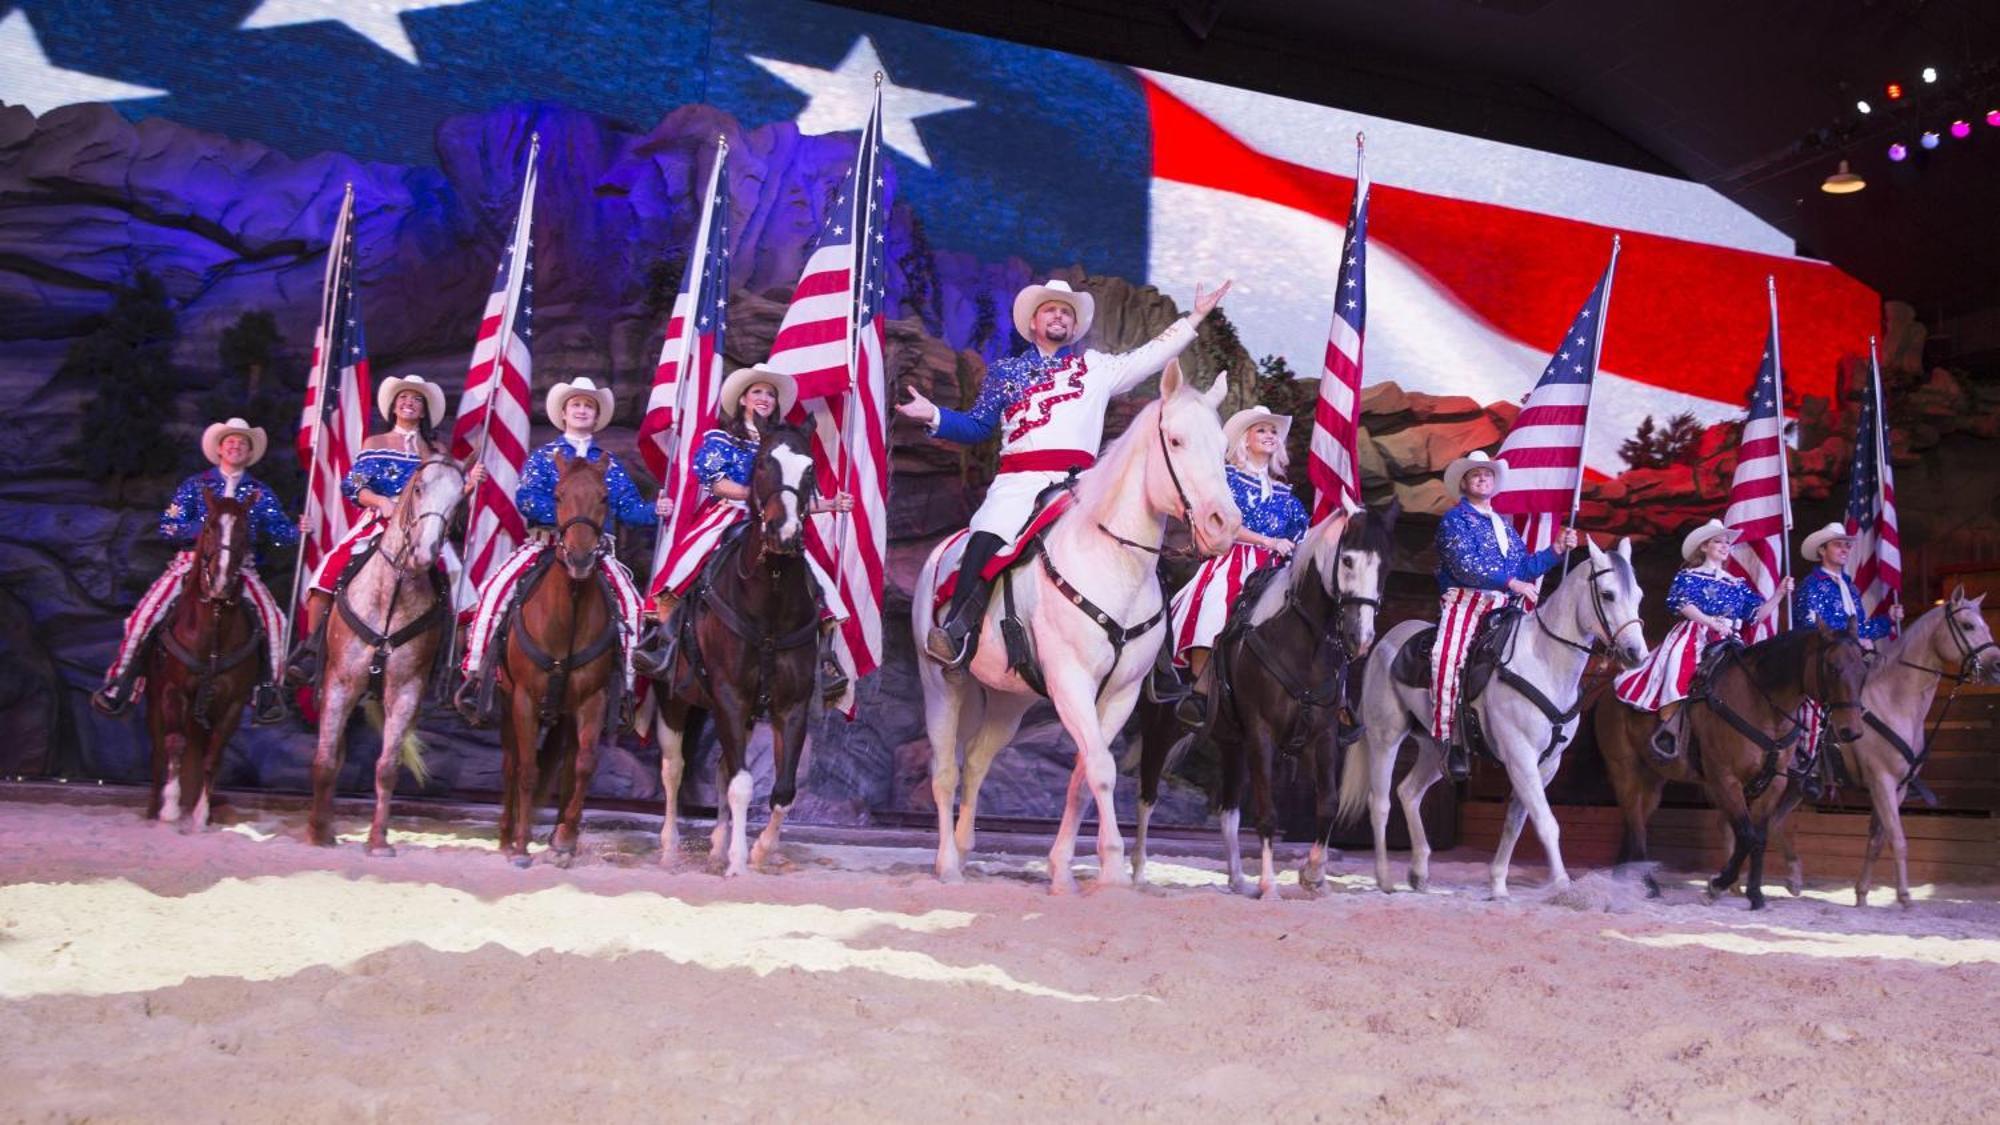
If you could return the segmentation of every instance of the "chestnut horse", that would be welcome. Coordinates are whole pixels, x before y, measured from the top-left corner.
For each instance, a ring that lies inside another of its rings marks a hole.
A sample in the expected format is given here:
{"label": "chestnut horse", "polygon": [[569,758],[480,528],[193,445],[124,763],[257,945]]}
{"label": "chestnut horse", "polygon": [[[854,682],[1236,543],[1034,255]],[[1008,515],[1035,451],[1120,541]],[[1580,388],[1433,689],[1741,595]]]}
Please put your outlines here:
{"label": "chestnut horse", "polygon": [[332,611],[325,616],[322,669],[316,690],[321,715],[312,769],[313,797],[308,829],[310,843],[333,846],[332,799],[345,754],[345,730],[353,708],[373,691],[382,699],[382,741],[374,772],[376,798],[366,850],[370,856],[394,856],[386,834],[391,801],[402,768],[408,766],[421,782],[424,775],[419,749],[410,734],[438,649],[452,623],[451,606],[437,562],[464,490],[464,470],[449,458],[435,457],[422,462],[411,475],[373,549],[339,583]]}
{"label": "chestnut horse", "polygon": [[[1838,741],[1851,742],[1860,737],[1859,703],[1866,669],[1865,654],[1853,631],[1837,632],[1824,627],[1794,630],[1752,646],[1721,651],[1683,706],[1688,707],[1689,748],[1672,760],[1662,760],[1647,747],[1658,717],[1605,695],[1594,718],[1597,741],[1627,823],[1619,862],[1646,861],[1645,826],[1667,780],[1698,783],[1729,825],[1733,839],[1728,862],[1707,887],[1711,899],[1734,886],[1747,858],[1746,896],[1753,910],[1764,908],[1763,869],[1770,827],[1797,801],[1793,765],[1807,728],[1799,709],[1808,698],[1823,705]],[[1658,894],[1658,883],[1650,872],[1645,877],[1650,892]]]}
{"label": "chestnut horse", "polygon": [[198,831],[208,825],[215,779],[225,745],[241,723],[243,708],[260,674],[255,657],[266,640],[258,628],[253,608],[243,598],[242,571],[251,554],[248,506],[204,488],[207,515],[194,549],[195,562],[183,579],[169,619],[147,654],[144,674],[147,721],[153,749],[153,781],[147,816],[168,823],[181,822],[183,831]]}
{"label": "chestnut horse", "polygon": [[555,491],[557,527],[553,544],[522,578],[519,608],[505,624],[504,646],[498,654],[498,681],[508,698],[501,730],[504,745],[502,813],[499,826],[500,848],[517,868],[530,865],[527,847],[537,809],[558,781],[558,819],[550,844],[556,866],[568,867],[576,852],[584,801],[595,767],[599,737],[624,688],[617,601],[598,564],[610,547],[605,532],[608,510],[605,462],[578,458],[563,449],[557,456],[561,473]]}
{"label": "chestnut horse", "polygon": [[[671,624],[678,632],[673,660],[656,682],[661,693],[654,723],[665,801],[661,862],[670,866],[678,861],[677,795],[684,766],[684,744],[704,712],[714,715],[720,750],[717,766],[717,791],[725,795],[711,838],[711,855],[727,855],[724,876],[744,875],[747,863],[760,866],[777,843],[784,818],[797,793],[796,781],[815,685],[820,613],[817,592],[803,553],[804,530],[816,485],[809,439],[802,429],[780,425],[765,432],[756,455],[749,502],[752,514],[737,537],[721,546]],[[767,716],[771,727],[774,774],[768,824],[746,856],[748,806],[753,790],[746,757],[755,721]]]}

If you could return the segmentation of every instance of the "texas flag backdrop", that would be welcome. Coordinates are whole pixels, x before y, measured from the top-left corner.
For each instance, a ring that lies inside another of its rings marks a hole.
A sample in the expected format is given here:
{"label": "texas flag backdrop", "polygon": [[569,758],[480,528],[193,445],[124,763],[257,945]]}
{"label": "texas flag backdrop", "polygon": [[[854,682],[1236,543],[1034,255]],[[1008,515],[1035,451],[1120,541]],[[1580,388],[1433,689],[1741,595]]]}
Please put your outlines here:
{"label": "texas flag backdrop", "polygon": [[[1879,320],[1878,296],[1834,268],[1794,256],[1789,238],[1701,185],[801,0],[586,0],[560,5],[518,0],[216,0],[76,0],[14,7],[0,18],[0,100],[43,112],[75,100],[108,100],[131,118],[164,117],[305,156],[328,149],[398,165],[434,164],[436,127],[447,118],[516,102],[560,103],[643,129],[684,104],[711,103],[752,127],[792,120],[803,133],[856,132],[865,118],[876,69],[884,72],[883,152],[931,247],[982,270],[1018,257],[1036,272],[1070,266],[1151,283],[1186,304],[1197,282],[1238,281],[1225,308],[1253,356],[1282,355],[1303,375],[1319,371],[1352,175],[1355,131],[1366,131],[1372,184],[1366,383],[1393,380],[1410,390],[1511,402],[1526,394],[1619,233],[1625,246],[1607,325],[1587,465],[1618,472],[1617,445],[1646,416],[1691,411],[1707,422],[1738,417],[1765,341],[1765,276],[1777,277],[1789,391],[1828,395],[1840,355],[1857,354]],[[950,344],[976,347],[970,316],[943,319]]]}

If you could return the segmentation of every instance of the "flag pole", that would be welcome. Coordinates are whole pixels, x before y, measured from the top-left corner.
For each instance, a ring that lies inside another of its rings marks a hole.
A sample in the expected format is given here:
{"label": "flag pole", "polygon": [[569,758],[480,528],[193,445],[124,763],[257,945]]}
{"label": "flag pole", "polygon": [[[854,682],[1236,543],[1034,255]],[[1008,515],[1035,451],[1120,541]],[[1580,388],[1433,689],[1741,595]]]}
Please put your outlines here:
{"label": "flag pole", "polygon": [[[1593,365],[1590,384],[1592,397],[1594,397],[1595,379],[1602,365],[1602,345],[1611,297],[1616,264],[1621,248],[1622,236],[1615,234],[1610,260],[1603,278],[1603,293],[1600,301],[1592,353]],[[1579,444],[1579,465],[1567,525],[1570,530],[1575,529],[1584,477],[1583,455],[1588,446],[1591,412],[1586,405],[1583,434]],[[1570,552],[1564,551],[1565,564]]]}
{"label": "flag pole", "polygon": [[[696,379],[707,379],[708,372],[690,372],[690,362],[696,351],[697,334],[684,326],[680,353],[676,358],[676,381],[672,422],[667,431],[667,470],[660,489],[678,502],[675,485],[678,475],[676,461],[679,451],[680,432],[686,417],[689,386]],[[697,229],[693,254],[689,257],[690,269],[706,267],[705,254],[712,227],[715,203],[720,186],[728,147],[726,136],[718,134],[716,151]],[[656,516],[656,538],[648,573],[649,586],[659,567],[661,554],[668,546],[668,519]],[[689,315],[695,313],[701,290],[700,278],[691,286]]]}
{"label": "flag pole", "polygon": [[[1887,509],[1884,478],[1887,472],[1889,450],[1886,438],[1887,425],[1885,396],[1883,392],[1876,336],[1869,337],[1871,366],[1871,388],[1876,414],[1873,440],[1876,456],[1876,521],[1874,537],[1871,547],[1877,559],[1877,574],[1880,574],[1880,546],[1882,539],[1883,514]],[[1900,582],[1897,588],[1889,591],[1889,605],[1900,606]],[[1900,635],[1900,626],[1892,621],[1892,634]]]}
{"label": "flag pole", "polygon": [[[322,313],[316,333],[317,370],[312,373],[314,410],[301,521],[314,502],[316,479],[318,475],[325,408],[326,374],[333,362],[331,318],[337,305],[337,284],[341,277],[340,267],[350,224],[354,191],[350,180],[346,185],[328,253],[328,260],[323,279]],[[303,579],[307,533],[302,528],[295,554],[294,577],[278,651],[283,655],[290,652]]]}
{"label": "flag pole", "polygon": [[[1780,582],[1790,577],[1790,538],[1793,531],[1793,516],[1791,507],[1789,473],[1789,444],[1786,438],[1787,421],[1780,344],[1778,305],[1774,275],[1766,275],[1770,310],[1770,334],[1775,403],[1778,424],[1781,510],[1780,569]],[[1783,597],[1780,612],[1787,631],[1791,625],[1791,597]]]}
{"label": "flag pole", "polygon": [[[848,383],[842,394],[843,406],[838,436],[839,455],[838,490],[845,491],[852,471],[852,457],[849,441],[852,417],[861,404],[858,389],[858,341],[856,315],[860,294],[864,292],[866,265],[870,253],[866,243],[867,232],[861,229],[861,216],[872,213],[876,164],[873,159],[868,160],[866,176],[860,174],[863,155],[874,156],[879,150],[879,142],[869,151],[870,129],[879,128],[879,113],[884,73],[878,70],[874,73],[875,95],[862,135],[863,149],[857,153],[857,186],[849,228],[855,236],[853,283],[845,322]],[[846,553],[852,520],[850,514],[835,511],[834,516],[836,532],[834,562],[836,588],[841,584],[838,573]],[[872,206],[864,210],[861,203],[865,193]]]}
{"label": "flag pole", "polygon": [[[513,298],[504,301],[494,356],[486,378],[487,396],[484,415],[481,420],[480,438],[471,467],[484,466],[490,444],[491,423],[501,386],[495,377],[503,370],[517,303]],[[539,131],[531,133],[530,144],[516,224],[510,238],[520,237],[509,273],[520,271],[530,248],[530,239],[522,229],[521,216],[530,213],[539,149]],[[470,549],[483,487],[474,489],[469,503],[460,556],[460,573],[456,586],[461,591],[460,602],[469,588],[471,559]],[[506,292],[513,294],[511,277]]]}

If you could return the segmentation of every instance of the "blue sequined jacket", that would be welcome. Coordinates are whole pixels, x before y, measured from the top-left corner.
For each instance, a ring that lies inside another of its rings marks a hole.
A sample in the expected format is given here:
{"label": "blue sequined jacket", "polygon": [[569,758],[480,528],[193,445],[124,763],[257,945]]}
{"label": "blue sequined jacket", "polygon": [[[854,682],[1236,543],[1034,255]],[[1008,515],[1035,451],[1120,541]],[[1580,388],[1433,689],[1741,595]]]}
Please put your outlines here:
{"label": "blue sequined jacket", "polygon": [[713,429],[704,434],[692,460],[692,471],[706,493],[720,479],[748,487],[752,479],[758,442],[740,438],[720,429]]}
{"label": "blue sequined jacket", "polygon": [[1552,547],[1531,553],[1505,516],[1499,521],[1507,540],[1507,554],[1501,554],[1491,519],[1463,499],[1442,516],[1436,533],[1435,544],[1439,560],[1436,575],[1441,591],[1457,587],[1504,591],[1509,579],[1534,580],[1560,563],[1561,555]]}
{"label": "blue sequined jacket", "polygon": [[1676,573],[1666,597],[1667,610],[1678,616],[1684,606],[1691,604],[1705,614],[1747,623],[1753,620],[1763,600],[1748,583],[1732,575],[1712,573],[1688,567]]}
{"label": "blue sequined jacket", "polygon": [[[1863,604],[1860,592],[1852,578],[1844,573],[1837,575],[1830,573],[1823,567],[1817,567],[1798,584],[1794,594],[1793,615],[1793,628],[1815,627],[1822,622],[1835,630],[1843,630],[1849,625],[1849,614],[1842,604],[1840,589],[1844,584],[1856,614],[1860,614]],[[1885,637],[1890,633],[1891,623],[1886,617],[1863,618],[1859,623],[1858,634],[1862,639],[1875,639]]]}
{"label": "blue sequined jacket", "polygon": [[[570,451],[568,441],[559,437],[533,451],[524,466],[515,499],[522,517],[532,527],[552,527],[557,524],[555,489],[560,476],[558,455]],[[616,457],[592,442],[586,449],[589,461],[608,460],[606,483],[610,513],[615,522],[633,526],[650,526],[656,519],[653,507],[644,500]],[[604,530],[609,534],[615,527],[607,526]]]}
{"label": "blue sequined jacket", "polygon": [[385,498],[399,497],[423,459],[415,453],[390,449],[364,449],[357,457],[341,484],[342,494],[351,502],[359,504],[361,491],[365,489]]}
{"label": "blue sequined jacket", "polygon": [[1260,535],[1299,542],[1308,530],[1308,517],[1303,505],[1291,491],[1280,482],[1269,482],[1269,494],[1265,494],[1267,483],[1266,478],[1230,464],[1226,471],[1226,479],[1242,516],[1243,530]]}
{"label": "blue sequined jacket", "polygon": [[[184,480],[163,512],[159,527],[161,536],[178,547],[189,548],[197,540],[206,517],[205,487],[221,495],[226,489],[224,477],[219,468],[211,467]],[[278,550],[295,545],[299,535],[297,525],[286,515],[269,487],[245,473],[238,480],[236,496],[248,506],[251,538],[261,564],[265,549]]]}

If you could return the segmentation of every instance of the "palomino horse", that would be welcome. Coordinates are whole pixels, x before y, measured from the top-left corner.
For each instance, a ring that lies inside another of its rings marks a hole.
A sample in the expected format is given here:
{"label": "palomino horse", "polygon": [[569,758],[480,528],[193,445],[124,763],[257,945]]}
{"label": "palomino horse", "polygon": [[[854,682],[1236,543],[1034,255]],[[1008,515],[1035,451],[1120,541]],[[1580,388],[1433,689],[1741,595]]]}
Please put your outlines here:
{"label": "palomino horse", "polygon": [[[1733,841],[1727,867],[1710,885],[1712,893],[1733,886],[1746,858],[1749,862],[1747,894],[1753,909],[1763,908],[1763,862],[1769,829],[1798,800],[1790,769],[1807,728],[1797,711],[1808,698],[1847,718],[1836,724],[1841,740],[1850,741],[1859,735],[1853,716],[1866,663],[1858,639],[1822,628],[1791,631],[1744,649],[1721,649],[1687,701],[1690,750],[1664,761],[1648,747],[1659,718],[1607,695],[1599,702],[1594,720],[1597,741],[1626,821],[1619,863],[1647,862],[1646,822],[1657,808],[1666,781],[1698,783],[1730,826]],[[1650,893],[1659,895],[1658,882],[1650,870],[1644,877]]]}
{"label": "palomino horse", "polygon": [[[1043,543],[1041,559],[1003,577],[1037,658],[1049,697],[1077,749],[1060,827],[1049,857],[1052,891],[1062,894],[1077,887],[1071,869],[1085,784],[1097,800],[1100,883],[1129,882],[1113,800],[1117,766],[1108,745],[1129,716],[1166,631],[1155,561],[1169,518],[1187,519],[1197,548],[1210,556],[1229,547],[1242,521],[1225,483],[1223,442],[1217,408],[1227,390],[1222,377],[1204,394],[1187,387],[1174,366],[1161,379],[1161,399],[1142,410],[1127,431],[1079,481],[1075,502],[1056,520]],[[928,660],[919,660],[940,832],[936,872],[947,883],[962,880],[961,856],[972,847],[979,789],[995,756],[1015,732],[1037,693],[1010,667],[1001,627],[1008,598],[996,596],[988,610],[967,675],[952,675]],[[920,652],[933,622],[932,591],[958,564],[958,540],[948,539],[928,558],[918,577],[911,623]],[[953,828],[963,754],[964,802]]]}
{"label": "palomino horse", "polygon": [[240,724],[244,705],[260,673],[255,658],[263,642],[252,608],[242,597],[242,571],[251,554],[248,510],[243,502],[205,490],[206,518],[194,549],[195,564],[182,579],[172,614],[148,654],[145,672],[148,727],[153,749],[153,781],[147,816],[168,823],[181,821],[184,831],[202,829],[208,824],[214,783],[225,745]]}
{"label": "palomino horse", "polygon": [[[1316,826],[1312,847],[1299,873],[1302,887],[1320,889],[1327,845],[1336,821],[1338,754],[1335,717],[1344,700],[1348,668],[1371,648],[1401,505],[1393,503],[1386,512],[1367,512],[1358,520],[1340,512],[1310,529],[1288,563],[1273,574],[1240,626],[1233,620],[1215,642],[1214,691],[1201,737],[1220,748],[1221,778],[1217,803],[1232,892],[1248,893],[1238,839],[1244,782],[1249,781],[1261,846],[1260,897],[1276,897],[1273,845],[1277,827],[1273,772],[1278,754],[1291,745],[1304,745],[1315,784]],[[1138,826],[1132,861],[1135,880],[1143,881],[1148,828],[1169,743],[1159,722],[1146,722],[1140,762]],[[1146,702],[1142,712],[1165,711],[1169,705]]]}
{"label": "palomino horse", "polygon": [[[1489,870],[1491,894],[1505,898],[1512,854],[1525,822],[1531,818],[1550,865],[1553,886],[1570,881],[1559,850],[1559,830],[1543,790],[1560,765],[1563,747],[1575,733],[1581,701],[1580,679],[1596,645],[1607,646],[1628,668],[1644,660],[1647,651],[1638,617],[1642,592],[1630,563],[1630,541],[1622,538],[1609,554],[1587,539],[1590,565],[1571,570],[1550,597],[1518,624],[1494,679],[1470,706],[1489,747],[1508,773],[1512,790],[1503,831]],[[1417,760],[1397,789],[1411,837],[1410,885],[1421,892],[1428,884],[1430,848],[1418,810],[1424,793],[1442,775],[1444,750],[1430,735],[1431,691],[1398,683],[1390,671],[1398,653],[1427,623],[1415,619],[1395,625],[1377,644],[1366,665],[1362,705],[1363,753],[1348,753],[1339,790],[1339,820],[1355,820],[1365,803],[1373,826],[1377,884],[1385,893],[1391,889],[1386,840],[1390,787],[1398,748],[1406,736],[1418,742]]]}
{"label": "palomino horse", "polygon": [[451,624],[451,607],[436,563],[464,490],[464,473],[456,462],[436,456],[418,466],[399,498],[374,548],[340,585],[324,628],[324,658],[316,694],[321,712],[312,767],[313,800],[309,821],[309,839],[320,846],[333,846],[332,799],[345,754],[345,729],[354,707],[375,690],[382,700],[382,743],[374,771],[376,800],[366,850],[369,855],[394,856],[386,831],[392,797],[404,765],[421,779],[424,767],[411,731],[439,646]]}
{"label": "palomino horse", "polygon": [[[1863,686],[1861,737],[1835,747],[1845,758],[1850,773],[1868,787],[1872,808],[1869,841],[1855,881],[1856,906],[1866,906],[1873,868],[1886,838],[1896,863],[1897,902],[1907,909],[1913,905],[1908,882],[1907,844],[1899,810],[1930,751],[1925,721],[1938,687],[1948,678],[1954,694],[1967,683],[2000,679],[2000,650],[1981,612],[1983,597],[1967,600],[1960,585],[1945,602],[1920,615],[1896,640],[1881,642]],[[1803,874],[1793,837],[1782,809],[1771,830],[1782,844],[1789,869],[1788,883],[1802,890]]]}
{"label": "palomino horse", "polygon": [[675,620],[681,631],[672,664],[656,682],[662,693],[654,722],[665,800],[661,863],[678,862],[677,795],[684,766],[683,744],[704,711],[714,714],[720,747],[717,784],[727,799],[713,828],[711,855],[727,854],[726,877],[746,873],[747,808],[753,791],[747,755],[754,722],[767,715],[771,726],[775,779],[770,799],[770,819],[747,858],[759,866],[777,842],[784,817],[796,794],[796,777],[814,691],[820,608],[802,547],[815,484],[809,438],[801,429],[781,425],[764,434],[753,468],[750,504],[755,517],[745,521],[743,533],[719,549]]}
{"label": "palomino horse", "polygon": [[567,868],[576,852],[584,802],[594,770],[599,737],[624,685],[617,601],[598,563],[609,547],[603,530],[608,516],[606,462],[574,457],[565,450],[559,453],[560,475],[555,491],[557,527],[554,544],[521,579],[518,609],[505,626],[504,647],[497,653],[499,682],[508,697],[501,729],[504,747],[500,848],[517,868],[530,865],[527,848],[537,809],[558,779],[558,820],[550,843],[555,865]]}

